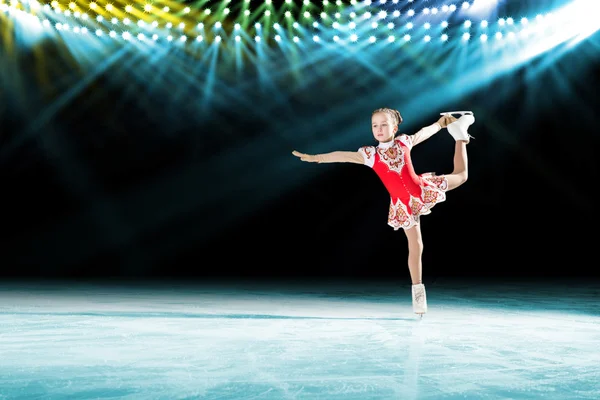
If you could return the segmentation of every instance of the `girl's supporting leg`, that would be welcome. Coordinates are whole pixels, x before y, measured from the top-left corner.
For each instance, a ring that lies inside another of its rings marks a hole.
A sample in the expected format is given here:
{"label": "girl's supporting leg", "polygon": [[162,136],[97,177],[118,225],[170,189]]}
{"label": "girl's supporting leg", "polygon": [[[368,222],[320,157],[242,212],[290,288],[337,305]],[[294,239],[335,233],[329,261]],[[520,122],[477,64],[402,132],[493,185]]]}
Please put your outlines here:
{"label": "girl's supporting leg", "polygon": [[425,288],[422,282],[422,262],[423,244],[420,225],[417,225],[405,231],[408,241],[409,250],[408,255],[408,263],[412,284],[412,299],[413,311],[421,316],[427,312],[427,304]]}
{"label": "girl's supporting leg", "polygon": [[408,241],[408,266],[413,286],[415,284],[422,283],[422,263],[423,243],[420,225],[417,225],[405,231]]}

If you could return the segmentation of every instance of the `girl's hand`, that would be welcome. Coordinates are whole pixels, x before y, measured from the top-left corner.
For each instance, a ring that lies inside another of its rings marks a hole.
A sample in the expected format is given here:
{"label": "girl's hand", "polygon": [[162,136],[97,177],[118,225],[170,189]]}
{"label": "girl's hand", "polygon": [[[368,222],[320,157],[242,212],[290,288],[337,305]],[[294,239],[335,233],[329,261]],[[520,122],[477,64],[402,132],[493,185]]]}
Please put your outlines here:
{"label": "girl's hand", "polygon": [[446,128],[448,125],[457,120],[458,119],[450,115],[443,115],[438,121],[438,122],[442,128]]}
{"label": "girl's hand", "polygon": [[292,153],[295,156],[301,159],[301,161],[310,162],[319,162],[318,157],[319,156],[305,154],[294,150]]}

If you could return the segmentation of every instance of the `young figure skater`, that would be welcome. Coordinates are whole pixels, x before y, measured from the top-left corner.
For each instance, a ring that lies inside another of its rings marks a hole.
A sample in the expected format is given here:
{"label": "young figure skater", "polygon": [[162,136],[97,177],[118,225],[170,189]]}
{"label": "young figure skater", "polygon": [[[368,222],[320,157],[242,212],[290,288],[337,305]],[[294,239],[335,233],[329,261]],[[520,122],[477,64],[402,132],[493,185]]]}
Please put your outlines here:
{"label": "young figure skater", "polygon": [[[379,142],[377,146],[363,146],[357,152],[341,151],[312,155],[301,153],[295,150],[291,153],[306,162],[328,163],[343,162],[367,165],[376,172],[391,196],[388,218],[388,224],[395,230],[403,228],[408,240],[408,265],[412,283],[412,301],[414,313],[422,315],[427,312],[427,304],[425,288],[422,282],[422,260],[423,244],[419,220],[420,216],[429,214],[434,205],[446,199],[446,191],[454,189],[466,182],[468,176],[467,153],[466,147],[471,137],[466,130],[475,121],[471,112],[456,112],[442,113],[442,117],[435,123],[421,129],[413,135],[400,134],[396,137],[399,125],[403,120],[401,114],[396,110],[388,108],[380,108],[372,112],[372,132],[375,139]],[[437,176],[433,173],[416,174],[411,161],[410,152],[413,146],[423,142],[442,129],[446,127],[455,140],[454,171],[450,174]],[[450,114],[463,114],[458,120]]]}

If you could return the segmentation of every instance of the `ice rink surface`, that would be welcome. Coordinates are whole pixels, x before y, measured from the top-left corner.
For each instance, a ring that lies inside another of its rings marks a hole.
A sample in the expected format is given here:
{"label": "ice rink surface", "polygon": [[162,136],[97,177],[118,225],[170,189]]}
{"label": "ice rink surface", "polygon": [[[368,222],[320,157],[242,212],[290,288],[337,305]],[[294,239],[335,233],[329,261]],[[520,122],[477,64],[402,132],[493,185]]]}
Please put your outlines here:
{"label": "ice rink surface", "polygon": [[390,399],[549,399],[553,400],[600,399],[600,287],[594,282],[477,281],[442,279],[426,285],[429,311],[421,320],[411,310],[410,285],[394,283],[268,284],[252,283],[166,284],[16,283],[0,284],[0,399],[332,399],[349,400]]}

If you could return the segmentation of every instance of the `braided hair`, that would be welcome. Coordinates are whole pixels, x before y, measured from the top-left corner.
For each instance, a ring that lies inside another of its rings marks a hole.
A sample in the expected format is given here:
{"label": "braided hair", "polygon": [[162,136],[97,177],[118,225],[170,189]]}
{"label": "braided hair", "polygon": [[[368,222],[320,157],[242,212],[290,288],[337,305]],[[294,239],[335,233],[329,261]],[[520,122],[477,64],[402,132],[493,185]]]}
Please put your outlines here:
{"label": "braided hair", "polygon": [[403,119],[399,111],[389,108],[378,108],[372,112],[372,116],[373,115],[380,112],[385,113],[391,116],[393,122],[396,126],[402,123]]}

